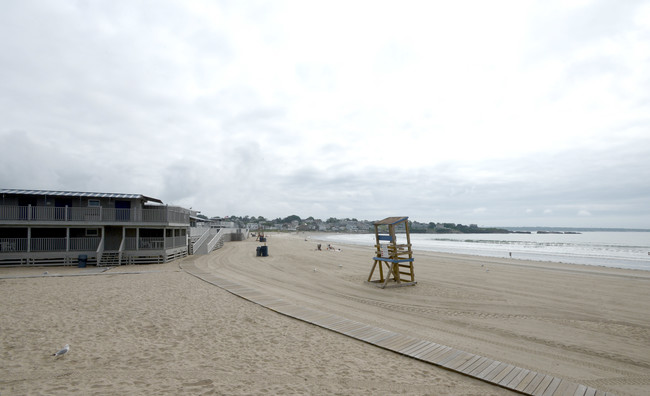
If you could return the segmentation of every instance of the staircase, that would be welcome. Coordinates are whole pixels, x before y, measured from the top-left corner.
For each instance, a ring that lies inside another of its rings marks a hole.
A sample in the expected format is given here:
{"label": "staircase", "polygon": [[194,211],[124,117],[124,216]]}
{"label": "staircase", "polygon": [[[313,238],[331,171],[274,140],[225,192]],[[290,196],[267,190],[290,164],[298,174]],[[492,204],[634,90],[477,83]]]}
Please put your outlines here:
{"label": "staircase", "polygon": [[101,259],[97,264],[98,267],[103,266],[119,266],[120,264],[119,256],[119,252],[114,252],[104,251],[101,257]]}
{"label": "staircase", "polygon": [[224,242],[225,243],[223,238],[220,238],[219,240],[212,249],[212,251],[222,248],[224,246]]}

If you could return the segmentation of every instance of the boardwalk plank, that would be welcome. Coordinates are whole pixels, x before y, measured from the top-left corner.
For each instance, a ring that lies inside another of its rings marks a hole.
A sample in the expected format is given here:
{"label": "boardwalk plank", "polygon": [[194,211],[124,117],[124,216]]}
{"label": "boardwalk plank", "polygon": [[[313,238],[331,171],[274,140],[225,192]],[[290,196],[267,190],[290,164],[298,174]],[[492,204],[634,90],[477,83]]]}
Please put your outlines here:
{"label": "boardwalk plank", "polygon": [[358,338],[369,331],[374,331],[375,329],[374,327],[369,325],[364,324],[358,329],[346,333],[350,336],[354,338]]}
{"label": "boardwalk plank", "polygon": [[351,322],[349,319],[343,318],[342,317],[337,320],[329,324],[328,323],[328,328],[338,331],[339,329],[347,327],[350,323]]}
{"label": "boardwalk plank", "polygon": [[574,396],[584,396],[587,389],[587,386],[580,384],[579,384],[574,393]]}
{"label": "boardwalk plank", "polygon": [[493,370],[502,363],[498,361],[493,361],[489,366],[480,372],[476,374],[476,377],[482,379],[483,379]]}
{"label": "boardwalk plank", "polygon": [[532,394],[532,393],[542,381],[546,376],[546,374],[540,373],[538,373],[536,377],[524,388],[523,392],[525,393]]}
{"label": "boardwalk plank", "polygon": [[400,336],[399,335],[398,333],[390,332],[390,334],[389,334],[384,337],[378,337],[377,339],[372,341],[372,344],[386,349],[385,344],[389,344],[394,339]]}
{"label": "boardwalk plank", "polygon": [[548,375],[540,382],[541,383],[537,386],[538,387],[531,392],[535,396],[540,396],[543,394],[550,384],[555,378],[555,377]]}
{"label": "boardwalk plank", "polygon": [[596,389],[589,387],[588,386],[585,392],[585,396],[595,396],[596,390]]}
{"label": "boardwalk plank", "polygon": [[432,342],[427,348],[423,349],[412,355],[415,359],[420,359],[427,354],[440,347],[442,346],[440,345]]}
{"label": "boardwalk plank", "polygon": [[476,355],[463,364],[459,366],[454,369],[455,371],[462,372],[475,363],[482,357],[478,355]]}
{"label": "boardwalk plank", "polygon": [[524,369],[519,367],[514,367],[513,370],[508,373],[502,380],[497,383],[500,385],[507,386],[508,382],[509,383]]}
{"label": "boardwalk plank", "polygon": [[481,372],[488,367],[495,361],[493,360],[488,358],[481,364],[477,366],[467,374],[474,377],[478,376],[476,375]]}
{"label": "boardwalk plank", "polygon": [[461,354],[463,351],[455,349],[452,348],[450,352],[446,354],[440,356],[436,359],[435,364],[442,366],[446,363],[452,360]]}
{"label": "boardwalk plank", "polygon": [[338,323],[334,325],[330,326],[330,328],[336,331],[341,333],[355,326],[355,322],[352,321],[348,319],[345,319],[345,320]]}
{"label": "boardwalk plank", "polygon": [[555,392],[554,392],[553,396],[557,395],[558,396],[566,396],[564,395],[572,396],[577,386],[577,384],[571,381],[564,379],[563,378]]}
{"label": "boardwalk plank", "polygon": [[501,384],[501,381],[505,379],[516,367],[512,364],[508,364],[503,370],[492,379],[492,382],[496,384]]}
{"label": "boardwalk plank", "polygon": [[449,361],[444,364],[444,367],[454,370],[456,368],[462,365],[472,358],[477,355],[475,355],[467,352],[462,352],[460,355]]}
{"label": "boardwalk plank", "polygon": [[409,356],[414,357],[422,352],[427,350],[431,348],[434,345],[438,345],[434,343],[429,341],[426,341],[425,343],[411,350],[407,353]]}
{"label": "boardwalk plank", "polygon": [[491,360],[486,357],[479,357],[479,359],[475,361],[471,364],[467,366],[462,370],[460,371],[463,373],[468,374],[478,367],[485,363],[486,361]]}
{"label": "boardwalk plank", "polygon": [[364,326],[364,327],[358,330],[351,334],[354,338],[358,339],[362,339],[366,337],[367,335],[372,334],[376,334],[377,330],[377,328],[373,326],[367,325]]}
{"label": "boardwalk plank", "polygon": [[382,329],[377,328],[373,328],[372,331],[368,331],[368,332],[362,335],[358,336],[359,339],[365,342],[371,343],[369,341],[378,337],[386,334],[387,332]]}
{"label": "boardwalk plank", "polygon": [[443,349],[448,347],[439,344],[438,345],[433,348],[432,348],[425,352],[421,353],[418,359],[425,361],[427,361],[428,357],[438,353]]}
{"label": "boardwalk plank", "polygon": [[509,383],[505,384],[508,388],[515,389],[519,388],[523,390],[536,375],[536,372],[532,372],[527,369],[522,369]]}
{"label": "boardwalk plank", "polygon": [[365,325],[361,323],[352,321],[350,321],[350,323],[346,326],[342,327],[339,331],[346,334],[347,335],[349,335],[355,331],[360,329],[367,325]]}
{"label": "boardwalk plank", "polygon": [[555,377],[549,385],[542,395],[543,396],[552,396],[559,387],[560,383],[562,382],[562,378]]}
{"label": "boardwalk plank", "polygon": [[413,339],[412,341],[402,345],[399,347],[395,349],[395,351],[401,354],[404,354],[404,351],[408,350],[412,347],[419,344],[419,343],[423,341],[417,339]]}
{"label": "boardwalk plank", "polygon": [[446,346],[442,346],[442,348],[440,348],[435,351],[430,352],[430,353],[423,357],[423,360],[425,360],[432,363],[438,358],[444,354],[448,353],[452,348]]}
{"label": "boardwalk plank", "polygon": [[380,328],[381,331],[375,336],[370,337],[365,341],[367,342],[374,345],[378,342],[385,340],[396,335],[396,333],[389,331],[381,329]]}
{"label": "boardwalk plank", "polygon": [[390,339],[390,341],[386,343],[379,343],[376,345],[380,345],[385,348],[388,349],[394,350],[394,349],[399,347],[408,342],[411,342],[414,338],[399,334],[395,337]]}
{"label": "boardwalk plank", "polygon": [[429,342],[425,340],[420,340],[420,341],[414,344],[410,347],[409,348],[405,348],[401,353],[409,355],[407,354],[409,354],[416,350],[418,350],[425,346],[429,344]]}
{"label": "boardwalk plank", "polygon": [[491,382],[495,377],[508,367],[508,363],[500,363],[499,365],[483,378],[484,380],[489,381]]}

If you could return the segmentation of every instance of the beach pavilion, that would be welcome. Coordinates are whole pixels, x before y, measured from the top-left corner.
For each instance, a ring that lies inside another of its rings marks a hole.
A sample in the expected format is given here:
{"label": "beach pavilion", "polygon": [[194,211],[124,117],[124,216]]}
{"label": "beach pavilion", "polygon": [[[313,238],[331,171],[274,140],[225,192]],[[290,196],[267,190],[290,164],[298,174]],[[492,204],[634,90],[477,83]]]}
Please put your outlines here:
{"label": "beach pavilion", "polygon": [[188,239],[191,211],[181,207],[165,205],[161,200],[138,194],[5,189],[0,189],[0,265],[67,265],[76,264],[85,257],[87,263],[105,266],[110,265],[160,263],[188,256]]}

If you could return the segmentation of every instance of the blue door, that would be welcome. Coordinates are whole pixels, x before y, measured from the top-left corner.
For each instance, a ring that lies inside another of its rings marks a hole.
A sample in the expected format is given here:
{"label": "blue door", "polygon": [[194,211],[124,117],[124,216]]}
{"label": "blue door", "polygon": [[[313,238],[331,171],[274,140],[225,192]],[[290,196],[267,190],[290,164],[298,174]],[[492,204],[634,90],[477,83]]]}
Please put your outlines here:
{"label": "blue door", "polygon": [[130,214],[131,202],[129,201],[121,201],[117,200],[119,201],[115,201],[116,215],[116,220],[119,221],[129,221],[130,219]]}

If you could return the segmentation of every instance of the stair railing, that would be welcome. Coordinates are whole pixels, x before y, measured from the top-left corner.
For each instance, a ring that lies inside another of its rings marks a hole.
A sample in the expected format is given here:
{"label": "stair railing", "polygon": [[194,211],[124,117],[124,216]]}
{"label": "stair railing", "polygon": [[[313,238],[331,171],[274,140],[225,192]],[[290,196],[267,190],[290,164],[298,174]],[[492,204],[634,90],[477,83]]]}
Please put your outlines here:
{"label": "stair railing", "polygon": [[100,266],[101,261],[104,250],[104,237],[102,236],[98,247],[96,251],[96,265],[99,266]]}
{"label": "stair railing", "polygon": [[125,249],[125,238],[122,238],[122,239],[118,252],[118,265],[122,265],[121,264],[123,253]]}

